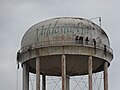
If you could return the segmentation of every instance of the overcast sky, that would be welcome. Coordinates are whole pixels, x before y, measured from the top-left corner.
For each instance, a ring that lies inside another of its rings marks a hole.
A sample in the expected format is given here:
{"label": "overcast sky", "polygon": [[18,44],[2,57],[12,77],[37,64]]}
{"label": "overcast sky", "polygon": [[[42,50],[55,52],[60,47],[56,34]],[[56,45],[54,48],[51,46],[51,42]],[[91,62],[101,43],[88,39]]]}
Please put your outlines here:
{"label": "overcast sky", "polygon": [[[120,59],[120,26],[120,1],[118,0],[0,0],[0,90],[16,90],[16,53],[20,47],[21,38],[29,27],[43,20],[44,20],[55,17],[64,16],[74,16],[87,18],[91,18],[98,17],[98,16],[102,17],[102,26],[105,30],[107,33],[110,39],[111,46],[114,51],[114,58],[109,69],[109,90],[120,90]],[[22,70],[19,70],[19,74],[21,74]],[[19,84],[21,84],[21,80],[19,80]],[[19,86],[19,90],[21,90],[21,86]],[[97,23],[96,19],[95,22]]]}

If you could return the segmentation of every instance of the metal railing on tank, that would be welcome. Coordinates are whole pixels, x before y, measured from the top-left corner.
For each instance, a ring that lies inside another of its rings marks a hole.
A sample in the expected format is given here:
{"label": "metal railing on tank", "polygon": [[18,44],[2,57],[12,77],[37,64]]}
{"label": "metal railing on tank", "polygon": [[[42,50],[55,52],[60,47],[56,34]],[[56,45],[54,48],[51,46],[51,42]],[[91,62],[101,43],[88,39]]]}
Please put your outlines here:
{"label": "metal railing on tank", "polygon": [[31,44],[25,46],[20,49],[19,52],[21,52],[21,53],[26,51],[30,49],[34,49],[39,48],[51,46],[59,46],[72,45],[84,46],[89,47],[97,48],[105,50],[111,53],[113,53],[113,51],[110,47],[100,43],[95,43],[92,41],[73,41],[75,40],[71,41],[63,41],[54,40],[50,41],[44,41]]}

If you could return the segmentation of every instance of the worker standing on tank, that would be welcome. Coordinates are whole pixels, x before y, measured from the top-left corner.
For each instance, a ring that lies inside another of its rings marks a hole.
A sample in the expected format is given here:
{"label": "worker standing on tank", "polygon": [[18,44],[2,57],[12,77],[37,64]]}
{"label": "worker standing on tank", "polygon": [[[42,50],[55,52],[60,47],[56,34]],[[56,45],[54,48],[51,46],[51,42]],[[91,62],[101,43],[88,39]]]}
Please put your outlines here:
{"label": "worker standing on tank", "polygon": [[96,41],[97,40],[93,39],[93,43],[95,52],[96,54]]}
{"label": "worker standing on tank", "polygon": [[79,43],[82,44],[83,44],[83,37],[81,35],[79,38]]}
{"label": "worker standing on tank", "polygon": [[89,41],[88,37],[86,37],[85,43],[87,46]]}
{"label": "worker standing on tank", "polygon": [[106,57],[106,45],[104,45],[104,53]]}
{"label": "worker standing on tank", "polygon": [[75,41],[78,45],[79,37],[80,36],[76,36]]}
{"label": "worker standing on tank", "polygon": [[19,59],[20,51],[18,51],[17,54],[17,69],[19,69]]}

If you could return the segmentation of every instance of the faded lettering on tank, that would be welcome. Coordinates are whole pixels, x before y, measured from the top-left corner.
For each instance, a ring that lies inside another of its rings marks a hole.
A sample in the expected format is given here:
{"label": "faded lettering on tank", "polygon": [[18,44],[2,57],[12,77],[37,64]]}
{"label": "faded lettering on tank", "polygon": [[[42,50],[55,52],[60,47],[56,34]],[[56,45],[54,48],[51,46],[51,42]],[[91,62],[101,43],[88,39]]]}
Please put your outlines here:
{"label": "faded lettering on tank", "polygon": [[66,25],[61,25],[63,26],[57,25],[58,21],[56,21],[54,25],[50,24],[46,27],[47,26],[42,25],[42,26],[38,28],[38,35],[39,37],[48,36],[62,34],[79,34],[84,35],[84,34],[88,35],[91,31],[92,29],[94,32],[94,27],[90,26],[84,26],[80,23],[77,24],[77,26],[73,25],[74,26]]}

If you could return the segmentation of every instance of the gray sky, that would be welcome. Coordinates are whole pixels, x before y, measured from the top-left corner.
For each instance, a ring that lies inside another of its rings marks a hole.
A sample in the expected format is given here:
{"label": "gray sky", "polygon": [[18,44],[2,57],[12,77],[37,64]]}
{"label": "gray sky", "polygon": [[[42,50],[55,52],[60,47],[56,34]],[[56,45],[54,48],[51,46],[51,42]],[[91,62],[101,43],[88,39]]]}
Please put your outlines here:
{"label": "gray sky", "polygon": [[[105,30],[108,35],[110,39],[111,45],[114,51],[114,58],[109,69],[109,90],[119,90],[120,88],[119,83],[120,85],[120,69],[119,71],[120,65],[120,60],[119,62],[120,54],[120,47],[119,49],[120,43],[120,26],[119,28],[120,22],[120,10],[119,12],[120,6],[120,1],[118,0],[0,0],[0,50],[0,90],[16,90],[16,52],[20,49],[20,45],[21,39],[27,29],[32,25],[36,24],[36,23],[49,18],[61,16],[74,16],[88,18],[93,18],[99,16],[103,17],[102,18],[102,26]],[[21,75],[22,70],[19,70],[19,78]],[[19,84],[21,84],[21,80],[19,80]],[[19,90],[21,90],[21,85],[20,88]]]}

